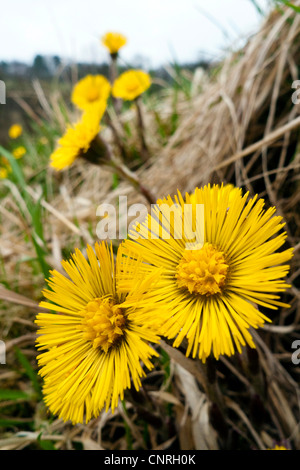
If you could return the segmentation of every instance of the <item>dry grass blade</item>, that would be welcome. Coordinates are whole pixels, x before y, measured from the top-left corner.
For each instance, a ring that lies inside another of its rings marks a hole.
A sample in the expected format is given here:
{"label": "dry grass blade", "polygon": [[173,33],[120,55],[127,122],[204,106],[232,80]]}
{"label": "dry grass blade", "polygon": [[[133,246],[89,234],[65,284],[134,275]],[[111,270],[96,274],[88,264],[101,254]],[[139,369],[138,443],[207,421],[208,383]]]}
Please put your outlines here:
{"label": "dry grass blade", "polygon": [[175,372],[178,376],[180,380],[182,392],[185,396],[185,400],[191,412],[192,418],[192,432],[196,450],[218,450],[217,438],[216,434],[209,421],[209,414],[208,410],[209,406],[206,395],[202,392],[200,392],[195,379],[186,369],[177,364],[175,368]]}
{"label": "dry grass blade", "polygon": [[13,303],[25,306],[36,311],[47,311],[46,309],[39,307],[38,303],[30,299],[29,299],[22,295],[16,293],[7,289],[2,286],[0,286],[0,299]]}
{"label": "dry grass blade", "polygon": [[173,361],[188,371],[191,375],[195,377],[202,386],[205,391],[207,386],[207,381],[204,373],[200,370],[199,366],[196,362],[191,359],[187,358],[183,353],[169,345],[165,341],[161,340],[160,345],[167,353]]}

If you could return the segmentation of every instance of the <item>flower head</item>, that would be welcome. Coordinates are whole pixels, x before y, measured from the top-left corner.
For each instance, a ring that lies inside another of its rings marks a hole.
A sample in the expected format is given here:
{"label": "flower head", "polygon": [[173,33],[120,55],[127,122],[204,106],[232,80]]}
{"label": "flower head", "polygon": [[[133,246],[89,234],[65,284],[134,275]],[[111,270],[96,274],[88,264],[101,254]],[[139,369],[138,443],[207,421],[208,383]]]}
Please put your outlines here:
{"label": "flower head", "polygon": [[102,75],[88,75],[82,79],[74,86],[71,98],[72,101],[79,109],[86,110],[90,109],[91,105],[99,102],[103,102],[103,105],[106,106],[106,102],[110,94],[111,86],[107,78]]}
{"label": "flower head", "polygon": [[[268,318],[256,307],[261,306],[273,309],[287,305],[281,302],[278,294],[289,287],[283,279],[290,269],[286,263],[292,256],[292,249],[277,252],[286,240],[286,232],[278,233],[283,228],[282,217],[275,216],[275,207],[264,210],[264,200],[256,197],[248,200],[248,193],[243,195],[240,189],[215,185],[195,190],[192,200],[188,194],[185,200],[179,192],[174,202],[170,196],[166,199],[159,201],[157,206],[145,222],[137,226],[136,231],[131,233],[132,240],[125,240],[121,247],[125,258],[145,260],[143,266],[134,272],[134,261],[132,265],[134,278],[148,274],[159,267],[163,269],[160,282],[154,288],[152,298],[158,309],[165,304],[170,305],[161,333],[169,338],[175,338],[174,346],[179,347],[184,339],[187,341],[187,355],[197,356],[204,361],[212,352],[217,360],[220,355],[232,355],[247,343],[251,347],[255,347],[249,328],[261,327]],[[204,210],[204,226],[197,226],[197,204]],[[174,216],[170,215],[170,206],[174,208]],[[196,236],[196,240],[191,245],[192,234]],[[188,207],[193,208],[189,213]]]}
{"label": "flower head", "polygon": [[21,125],[19,124],[13,124],[9,129],[8,133],[10,138],[12,139],[16,139],[22,135],[23,129]]}
{"label": "flower head", "polygon": [[276,443],[275,447],[267,449],[270,450],[280,450],[278,451],[287,450],[291,450],[285,447],[286,446],[278,445]]}
{"label": "flower head", "polygon": [[13,155],[16,159],[19,159],[23,157],[26,153],[26,148],[24,146],[20,146],[16,148],[12,151]]}
{"label": "flower head", "polygon": [[9,171],[7,167],[0,167],[0,179],[4,179],[7,178]]}
{"label": "flower head", "polygon": [[126,37],[119,33],[111,32],[107,32],[102,38],[102,43],[109,51],[111,55],[117,54],[120,48],[124,46],[127,42],[127,41]]}
{"label": "flower head", "polygon": [[58,140],[58,147],[52,154],[50,158],[50,166],[57,170],[61,170],[70,166],[76,159],[85,155],[91,148],[93,142],[100,130],[100,121],[105,109],[105,103],[101,102],[96,104],[88,111],[84,113],[80,121],[73,125],[68,127],[64,135]]}
{"label": "flower head", "polygon": [[8,175],[12,170],[8,160],[6,157],[0,156],[0,179],[6,179]]}
{"label": "flower head", "polygon": [[148,73],[141,70],[130,70],[121,74],[115,81],[112,89],[112,93],[115,98],[120,98],[124,100],[133,100],[136,98],[149,88],[151,84],[151,79]]}
{"label": "flower head", "polygon": [[44,378],[44,390],[45,402],[53,414],[57,414],[66,421],[70,419],[74,423],[86,421],[98,416],[103,407],[114,409],[117,405],[119,398],[123,399],[124,390],[131,387],[131,380],[137,391],[141,384],[141,379],[145,374],[141,362],[149,369],[153,367],[150,358],[158,355],[148,342],[156,343],[159,339],[155,327],[156,317],[152,314],[150,292],[154,277],[146,279],[136,285],[129,293],[120,293],[116,282],[120,267],[120,260],[118,254],[115,267],[112,247],[103,242],[95,245],[95,251],[88,245],[87,250],[87,260],[78,249],[69,261],[64,261],[62,265],[69,278],[54,270],[48,283],[51,290],[45,290],[44,295],[51,302],[42,302],[40,306],[59,313],[38,313],[36,321],[39,327],[37,342],[38,349],[43,351],[38,357],[40,373]]}

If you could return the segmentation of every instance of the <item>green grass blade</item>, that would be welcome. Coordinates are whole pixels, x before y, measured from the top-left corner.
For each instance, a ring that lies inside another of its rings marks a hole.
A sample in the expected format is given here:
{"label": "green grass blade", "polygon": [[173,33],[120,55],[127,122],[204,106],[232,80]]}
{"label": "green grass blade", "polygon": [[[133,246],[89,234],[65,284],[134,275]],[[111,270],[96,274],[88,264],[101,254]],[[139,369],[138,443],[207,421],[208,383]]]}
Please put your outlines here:
{"label": "green grass blade", "polygon": [[13,175],[15,176],[16,180],[20,186],[20,188],[24,191],[25,191],[26,183],[23,173],[20,166],[17,161],[11,153],[7,150],[4,147],[0,146],[0,154],[2,154],[8,161],[12,169]]}
{"label": "green grass blade", "polygon": [[23,400],[30,399],[32,398],[26,393],[20,390],[14,390],[4,389],[0,389],[0,401],[3,400],[13,400],[13,401],[21,399]]}
{"label": "green grass blade", "polygon": [[16,355],[18,360],[23,367],[25,371],[25,373],[31,381],[33,387],[39,399],[43,398],[42,397],[42,394],[40,385],[36,371],[33,368],[28,360],[22,352],[17,348],[15,348]]}

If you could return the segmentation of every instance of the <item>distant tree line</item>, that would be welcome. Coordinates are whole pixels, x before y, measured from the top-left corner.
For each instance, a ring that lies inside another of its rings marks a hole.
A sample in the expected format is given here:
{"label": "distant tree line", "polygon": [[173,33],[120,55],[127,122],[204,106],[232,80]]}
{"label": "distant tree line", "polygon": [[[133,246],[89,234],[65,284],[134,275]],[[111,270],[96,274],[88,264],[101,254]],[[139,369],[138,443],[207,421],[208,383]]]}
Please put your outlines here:
{"label": "distant tree line", "polygon": [[[35,78],[45,80],[49,80],[53,78],[64,81],[69,80],[73,81],[75,75],[78,80],[88,74],[102,74],[109,77],[109,67],[108,63],[103,63],[99,64],[93,63],[67,63],[58,56],[45,56],[38,53],[34,58],[32,65],[17,61],[0,61],[0,79],[4,80],[8,78],[31,79]],[[206,69],[210,66],[209,61],[201,60],[194,63],[184,64],[180,64],[180,66],[189,70],[193,70],[199,67]],[[154,70],[149,70],[157,77],[170,81],[171,78],[163,66]],[[136,68],[144,68],[143,58],[139,57],[134,66]],[[129,67],[120,66],[120,73]]]}
{"label": "distant tree line", "polygon": [[60,78],[65,80],[68,76],[73,76],[75,68],[77,76],[80,78],[88,73],[100,73],[107,76],[109,72],[108,64],[66,63],[58,56],[44,56],[38,53],[34,58],[32,64],[28,64],[20,61],[0,61],[0,78],[5,80],[5,78],[26,78],[31,79],[36,78],[46,80],[50,79],[54,77]]}

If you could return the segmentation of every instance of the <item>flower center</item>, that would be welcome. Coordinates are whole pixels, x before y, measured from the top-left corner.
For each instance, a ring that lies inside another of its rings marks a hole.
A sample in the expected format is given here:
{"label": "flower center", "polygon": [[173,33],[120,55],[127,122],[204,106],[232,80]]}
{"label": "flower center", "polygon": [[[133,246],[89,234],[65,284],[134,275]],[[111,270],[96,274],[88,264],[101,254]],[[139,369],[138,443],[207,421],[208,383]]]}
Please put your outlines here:
{"label": "flower center", "polygon": [[127,83],[127,90],[131,92],[135,91],[139,86],[139,82],[133,80],[129,83]]}
{"label": "flower center", "polygon": [[201,249],[197,250],[186,250],[177,267],[176,277],[178,286],[181,287],[187,288],[191,294],[197,294],[209,296],[220,293],[225,284],[228,269],[228,265],[225,260],[223,252],[218,251],[211,243],[205,243]]}
{"label": "flower center", "polygon": [[91,341],[94,348],[99,348],[107,353],[110,348],[119,344],[124,335],[124,330],[126,326],[126,318],[124,314],[124,310],[117,304],[114,301],[110,296],[105,298],[97,298],[92,301],[90,301],[82,312],[83,318],[80,328],[83,332],[84,339]]}
{"label": "flower center", "polygon": [[99,100],[99,89],[98,91],[97,87],[90,87],[87,93],[87,95],[86,97],[89,102],[92,102],[97,100],[98,98]]}

